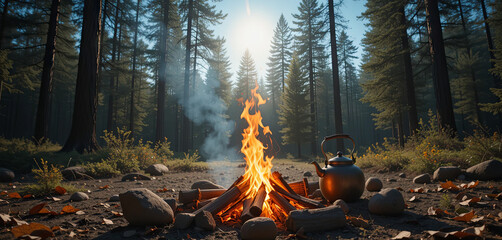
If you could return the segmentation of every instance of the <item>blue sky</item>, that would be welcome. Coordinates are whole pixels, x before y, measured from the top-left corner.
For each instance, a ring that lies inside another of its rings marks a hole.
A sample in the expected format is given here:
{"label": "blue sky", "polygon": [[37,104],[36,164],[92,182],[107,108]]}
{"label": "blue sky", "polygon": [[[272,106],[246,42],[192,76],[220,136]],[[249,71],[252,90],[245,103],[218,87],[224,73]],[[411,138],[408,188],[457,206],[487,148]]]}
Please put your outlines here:
{"label": "blue sky", "polygon": [[[256,63],[259,77],[264,77],[266,72],[266,65],[274,29],[281,14],[283,13],[290,27],[294,27],[292,14],[297,13],[300,0],[223,0],[215,5],[216,7],[228,15],[221,25],[214,27],[215,35],[224,37],[227,41],[226,46],[230,60],[234,81],[239,66],[240,60],[246,48],[248,48]],[[358,56],[362,53],[360,42],[363,37],[365,27],[363,21],[357,19],[365,9],[365,0],[345,0],[343,5],[340,10],[341,13],[347,21],[347,31],[354,44],[359,47]],[[317,0],[321,3],[327,4],[328,0]],[[355,60],[356,65],[359,65],[359,60]]]}

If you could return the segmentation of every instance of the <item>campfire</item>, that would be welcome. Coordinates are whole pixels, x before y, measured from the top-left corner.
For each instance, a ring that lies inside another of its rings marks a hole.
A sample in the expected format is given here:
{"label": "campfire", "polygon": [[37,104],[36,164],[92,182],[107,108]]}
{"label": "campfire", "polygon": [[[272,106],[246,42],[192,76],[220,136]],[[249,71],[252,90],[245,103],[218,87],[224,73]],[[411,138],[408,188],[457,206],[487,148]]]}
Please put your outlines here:
{"label": "campfire", "polygon": [[260,135],[270,138],[272,133],[268,126],[264,126],[259,106],[266,102],[257,91],[258,85],[251,91],[251,98],[245,101],[241,119],[246,120],[248,127],[243,130],[242,146],[241,151],[246,162],[245,174],[241,176],[227,189],[197,189],[189,191],[183,191],[179,193],[179,200],[182,204],[196,209],[194,215],[204,210],[209,212],[223,223],[231,225],[241,223],[253,218],[261,216],[270,218],[280,225],[284,224],[290,211],[299,209],[324,207],[325,205],[318,201],[308,198],[308,194],[317,183],[309,184],[306,178],[299,182],[287,183],[278,172],[271,173],[273,156],[266,156],[264,152],[267,148],[259,139]]}

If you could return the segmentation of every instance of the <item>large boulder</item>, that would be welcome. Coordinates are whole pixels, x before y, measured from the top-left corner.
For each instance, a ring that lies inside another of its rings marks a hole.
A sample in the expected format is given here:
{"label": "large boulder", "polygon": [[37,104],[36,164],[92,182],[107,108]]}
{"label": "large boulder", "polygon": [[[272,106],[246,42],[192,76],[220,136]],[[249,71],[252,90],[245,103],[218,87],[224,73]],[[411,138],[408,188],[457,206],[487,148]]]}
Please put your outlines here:
{"label": "large boulder", "polygon": [[152,164],[154,165],[150,165],[145,171],[147,173],[148,173],[153,176],[161,176],[164,174],[169,172],[169,170],[165,165],[161,164]]}
{"label": "large boulder", "polygon": [[427,173],[423,174],[417,176],[413,179],[413,183],[420,184],[427,184],[431,183],[431,178],[429,174]]}
{"label": "large boulder", "polygon": [[462,172],[460,168],[455,166],[443,166],[445,167],[440,167],[435,171],[433,175],[433,179],[436,181],[440,181],[455,180],[461,173]]}
{"label": "large boulder", "polygon": [[63,176],[64,179],[69,180],[87,179],[91,179],[93,178],[88,175],[87,176],[87,171],[84,167],[78,166],[74,166],[63,169],[61,172]]}
{"label": "large boulder", "polygon": [[399,215],[404,211],[405,205],[404,199],[402,195],[398,190],[391,188],[387,188],[382,190],[378,193],[371,197],[368,204],[369,211],[374,214],[381,215]]}
{"label": "large boulder", "polygon": [[124,175],[121,180],[122,181],[127,181],[144,180],[152,180],[152,178],[143,174],[135,173],[131,173]]}
{"label": "large boulder", "polygon": [[377,192],[381,190],[383,186],[383,185],[382,181],[378,178],[374,177],[369,177],[371,178],[368,178],[365,184],[366,189],[371,192]]}
{"label": "large boulder", "polygon": [[210,181],[206,180],[200,180],[202,181],[198,181],[192,184],[191,189],[225,189],[224,187],[216,184]]}
{"label": "large boulder", "polygon": [[470,178],[482,180],[495,180],[502,179],[502,162],[495,160],[490,160],[483,162],[473,166],[467,169],[466,172],[469,176]]}
{"label": "large boulder", "polygon": [[0,182],[10,182],[14,180],[15,176],[14,172],[12,170],[4,168],[0,168]]}
{"label": "large boulder", "polygon": [[174,216],[173,211],[169,205],[160,197],[151,191],[145,188],[138,188],[119,194],[120,201],[124,217],[131,225],[146,226],[157,225],[155,226],[171,224],[174,220]]}
{"label": "large boulder", "polygon": [[241,238],[245,240],[247,239],[254,240],[271,240],[275,239],[278,231],[275,223],[272,219],[265,217],[257,217],[247,221],[242,225],[241,230]]}

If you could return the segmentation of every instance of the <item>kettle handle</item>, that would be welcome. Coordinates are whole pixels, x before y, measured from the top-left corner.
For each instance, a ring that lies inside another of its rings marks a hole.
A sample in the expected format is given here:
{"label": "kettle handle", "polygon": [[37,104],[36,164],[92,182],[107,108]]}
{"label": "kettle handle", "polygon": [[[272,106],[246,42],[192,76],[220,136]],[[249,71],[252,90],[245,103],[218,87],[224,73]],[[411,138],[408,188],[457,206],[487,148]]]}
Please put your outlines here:
{"label": "kettle handle", "polygon": [[323,148],[324,143],[327,141],[340,138],[346,138],[351,140],[353,144],[353,148],[351,152],[351,157],[353,162],[355,163],[356,161],[355,156],[354,158],[355,142],[349,135],[345,134],[335,134],[333,135],[324,137],[324,138],[321,144],[321,150],[325,158],[325,164],[327,167],[328,163],[328,158]]}

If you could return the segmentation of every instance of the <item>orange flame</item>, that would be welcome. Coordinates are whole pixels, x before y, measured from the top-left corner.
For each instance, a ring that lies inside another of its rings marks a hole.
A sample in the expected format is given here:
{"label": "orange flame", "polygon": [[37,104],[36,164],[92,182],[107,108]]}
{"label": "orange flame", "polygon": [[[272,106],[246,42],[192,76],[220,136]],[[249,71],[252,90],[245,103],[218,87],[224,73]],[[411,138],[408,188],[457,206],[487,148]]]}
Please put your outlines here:
{"label": "orange flame", "polygon": [[250,182],[250,187],[247,192],[244,193],[247,198],[254,198],[262,184],[264,184],[267,194],[262,210],[262,216],[269,217],[273,214],[268,201],[268,193],[272,190],[272,186],[270,182],[273,156],[265,156],[264,152],[267,148],[258,138],[261,129],[263,135],[272,134],[269,127],[263,125],[261,113],[259,110],[259,106],[265,104],[266,102],[257,91],[259,87],[257,83],[255,88],[251,90],[251,98],[246,100],[245,103],[244,109],[241,115],[241,119],[245,119],[248,124],[247,128],[243,130],[242,136],[243,136],[241,152],[245,155],[246,167],[244,175],[243,174],[244,180]]}

